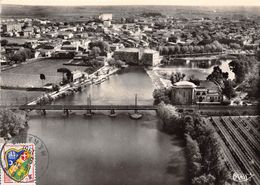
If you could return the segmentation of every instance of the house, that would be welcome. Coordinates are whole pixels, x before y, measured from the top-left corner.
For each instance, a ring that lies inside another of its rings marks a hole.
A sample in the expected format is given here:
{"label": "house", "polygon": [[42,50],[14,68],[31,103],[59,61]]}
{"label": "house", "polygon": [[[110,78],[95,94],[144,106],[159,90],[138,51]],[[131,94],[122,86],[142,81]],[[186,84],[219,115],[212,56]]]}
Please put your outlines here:
{"label": "house", "polygon": [[99,17],[99,20],[103,21],[112,20],[113,15],[111,14],[103,14],[99,15],[98,19]]}
{"label": "house", "polygon": [[32,27],[28,27],[24,29],[23,30],[23,36],[26,37],[32,37],[34,34],[34,28]]}
{"label": "house", "polygon": [[21,32],[22,30],[22,24],[18,23],[5,23],[7,24],[3,24],[2,27],[4,33],[9,32]]}
{"label": "house", "polygon": [[109,21],[104,21],[103,23],[104,27],[110,27],[111,25],[111,21],[107,20]]}
{"label": "house", "polygon": [[73,38],[73,33],[69,32],[59,32],[58,34],[58,38],[67,39]]}

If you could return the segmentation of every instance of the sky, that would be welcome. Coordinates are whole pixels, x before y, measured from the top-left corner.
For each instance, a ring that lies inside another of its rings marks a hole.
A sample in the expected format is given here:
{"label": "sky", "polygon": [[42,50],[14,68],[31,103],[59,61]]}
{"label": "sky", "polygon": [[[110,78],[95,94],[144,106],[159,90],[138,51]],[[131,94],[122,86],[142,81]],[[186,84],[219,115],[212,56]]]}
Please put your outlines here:
{"label": "sky", "polygon": [[8,4],[29,5],[54,5],[52,6],[58,5],[71,6],[92,5],[173,5],[194,6],[247,6],[260,6],[260,0],[0,0],[1,4]]}

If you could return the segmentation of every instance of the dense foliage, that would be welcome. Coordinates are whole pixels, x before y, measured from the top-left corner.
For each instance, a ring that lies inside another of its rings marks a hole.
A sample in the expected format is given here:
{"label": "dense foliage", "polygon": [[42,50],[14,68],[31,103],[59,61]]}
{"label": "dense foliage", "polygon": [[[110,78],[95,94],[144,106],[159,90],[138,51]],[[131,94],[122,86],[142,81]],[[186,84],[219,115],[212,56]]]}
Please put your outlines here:
{"label": "dense foliage", "polygon": [[213,71],[209,76],[208,74],[207,80],[213,81],[214,83],[221,84],[223,83],[223,81],[228,79],[228,73],[226,72],[222,72],[222,71],[219,66],[215,66],[213,69]]}
{"label": "dense foliage", "polygon": [[154,103],[156,105],[162,102],[163,102],[167,104],[171,103],[170,102],[171,88],[162,88],[160,89],[155,89],[153,93]]}
{"label": "dense foliage", "polygon": [[223,164],[221,157],[220,148],[216,137],[215,136],[215,131],[200,118],[200,116],[194,114],[194,115],[185,116],[184,121],[184,130],[186,141],[186,145],[188,160],[188,165],[190,180],[193,185],[208,185],[223,184],[227,179],[227,175],[226,168]]}
{"label": "dense foliage", "polygon": [[27,48],[22,48],[20,49],[11,56],[10,59],[15,62],[25,62],[27,58],[28,59],[33,58],[33,54],[34,55],[31,49]]}
{"label": "dense foliage", "polygon": [[217,84],[221,87],[222,87],[222,91],[223,95],[224,95],[229,99],[230,99],[236,96],[236,93],[234,87],[234,83],[229,79],[228,78],[228,73],[226,72],[222,72],[222,71],[219,66],[215,66],[213,69],[213,71],[209,76],[208,74],[207,80],[211,81]]}
{"label": "dense foliage", "polygon": [[124,62],[120,60],[116,60],[113,58],[111,58],[107,60],[107,63],[111,66],[115,66],[113,67],[121,68],[124,64],[125,66],[125,62]]}
{"label": "dense foliage", "polygon": [[22,111],[16,112],[14,112],[10,110],[6,109],[0,109],[0,137],[9,138],[16,135],[27,126],[27,118],[25,112],[20,112]]}
{"label": "dense foliage", "polygon": [[[221,52],[223,48],[221,44],[216,41],[213,42],[209,44],[203,45],[188,45],[190,46],[182,45],[177,45],[179,44],[172,46],[163,46],[159,48],[160,55],[167,55],[184,54],[189,54],[206,53]],[[174,40],[176,39],[172,38],[170,38]]]}
{"label": "dense foliage", "polygon": [[166,103],[162,102],[158,105],[157,113],[162,123],[162,129],[166,132],[172,134],[177,134],[177,135],[185,138],[187,155],[188,167],[189,180],[192,185],[223,185],[227,181],[228,175],[226,168],[222,159],[222,155],[218,141],[215,135],[215,132],[199,115],[195,114],[187,115],[184,117],[179,113],[177,111],[175,107],[169,104],[164,104]]}
{"label": "dense foliage", "polygon": [[237,58],[238,59],[233,60],[229,63],[230,69],[234,72],[236,79],[236,83],[240,83],[244,81],[247,73],[251,70],[255,63],[257,63],[255,57],[249,57],[242,55]]}
{"label": "dense foliage", "polygon": [[103,41],[96,41],[94,42],[90,42],[89,45],[90,50],[91,50],[95,47],[100,49],[100,53],[104,53],[110,51],[110,47],[108,43]]}
{"label": "dense foliage", "polygon": [[163,126],[163,130],[169,133],[181,133],[182,128],[183,124],[182,125],[182,120],[179,113],[177,111],[175,107],[169,104],[164,104],[166,103],[162,102],[158,105],[157,113],[159,117],[162,121]]}

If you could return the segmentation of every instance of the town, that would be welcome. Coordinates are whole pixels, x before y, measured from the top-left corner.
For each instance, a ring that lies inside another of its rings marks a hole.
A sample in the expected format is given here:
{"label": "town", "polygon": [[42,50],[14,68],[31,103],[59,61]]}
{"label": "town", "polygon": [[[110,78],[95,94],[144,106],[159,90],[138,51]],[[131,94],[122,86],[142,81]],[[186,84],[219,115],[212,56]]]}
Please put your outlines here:
{"label": "town", "polygon": [[[201,185],[206,184],[260,184],[260,152],[259,101],[260,15],[222,16],[195,15],[191,17],[165,15],[159,12],[146,10],[141,13],[124,17],[116,15],[112,12],[101,12],[82,21],[83,16],[73,21],[34,17],[4,17],[1,21],[1,91],[1,137],[7,141],[28,127],[30,132],[43,136],[38,127],[43,127],[43,120],[48,128],[43,128],[51,138],[52,127],[58,133],[65,129],[58,120],[60,116],[69,125],[73,118],[80,123],[79,128],[84,129],[84,122],[89,125],[99,122],[109,122],[115,131],[119,120],[129,120],[129,124],[135,123],[146,124],[150,118],[163,134],[181,138],[178,142],[185,143],[182,149],[184,158],[179,161],[187,161],[180,164],[184,166],[182,173],[183,184]],[[48,184],[61,180],[47,173],[50,178],[41,182]],[[173,180],[171,184],[180,184],[175,173],[168,172]],[[16,126],[9,125],[8,120],[17,120]],[[247,178],[242,180],[238,174],[244,174]],[[105,112],[109,111],[108,116],[100,118]],[[124,116],[125,112],[129,113],[131,119]],[[64,137],[72,137],[71,132]],[[75,115],[84,117],[75,119]],[[86,133],[93,134],[90,129]],[[7,119],[4,115],[12,116]],[[53,122],[57,122],[58,129]],[[100,132],[99,127],[94,130]],[[113,136],[106,136],[114,140]],[[92,180],[94,184],[100,182]],[[113,182],[109,177],[109,182]]]}

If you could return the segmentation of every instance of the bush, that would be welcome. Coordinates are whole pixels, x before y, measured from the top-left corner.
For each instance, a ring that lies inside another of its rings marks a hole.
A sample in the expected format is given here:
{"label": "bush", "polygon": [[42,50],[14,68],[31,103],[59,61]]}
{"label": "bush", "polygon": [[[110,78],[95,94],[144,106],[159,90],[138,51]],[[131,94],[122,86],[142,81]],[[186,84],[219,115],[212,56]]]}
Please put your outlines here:
{"label": "bush", "polygon": [[162,102],[167,103],[165,104],[169,104],[170,103],[170,99],[171,89],[163,88],[159,89],[155,89],[153,93],[154,103],[155,104],[157,105],[158,104]]}
{"label": "bush", "polygon": [[26,113],[21,111],[17,112],[14,112],[10,110],[6,109],[1,109],[0,112],[0,137],[9,138],[12,136],[18,135],[21,130],[25,129],[25,128],[27,125],[27,118]]}
{"label": "bush", "polygon": [[229,100],[223,100],[222,104],[225,105],[230,105],[231,103],[231,101]]}
{"label": "bush", "polygon": [[162,102],[158,105],[157,113],[160,119],[162,120],[163,124],[163,128],[166,132],[171,133],[176,133],[180,134],[183,129],[183,127],[182,123],[181,118],[175,107],[169,104],[164,104],[166,103]]}

